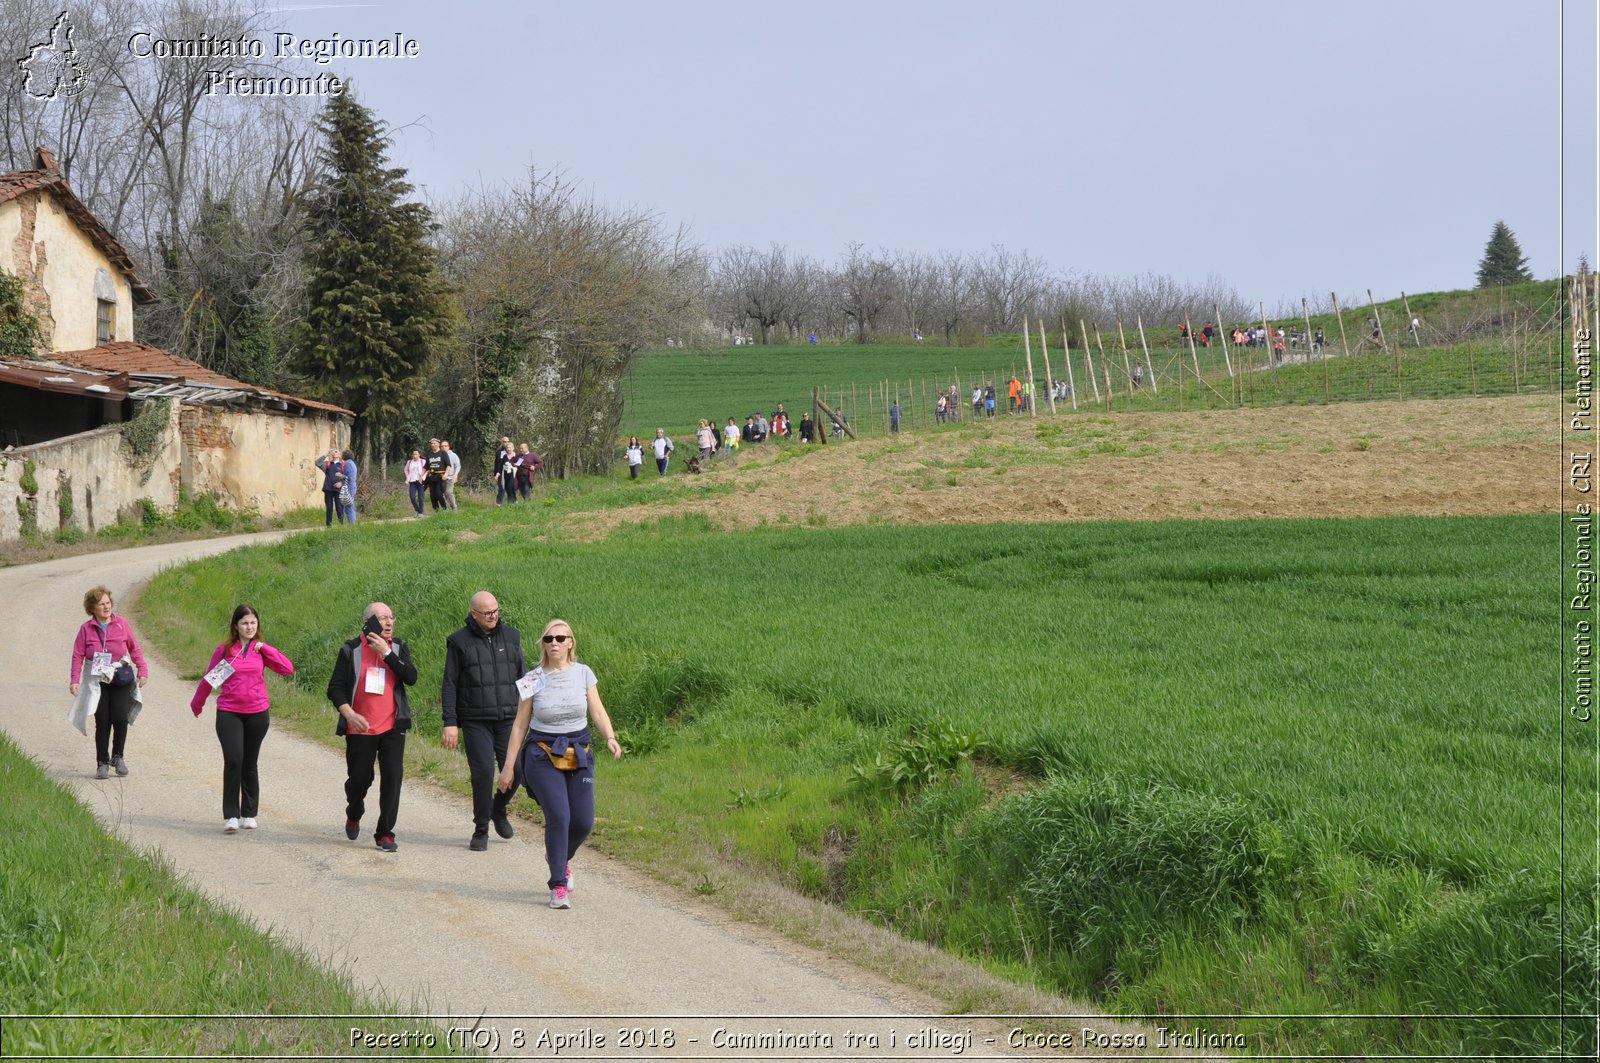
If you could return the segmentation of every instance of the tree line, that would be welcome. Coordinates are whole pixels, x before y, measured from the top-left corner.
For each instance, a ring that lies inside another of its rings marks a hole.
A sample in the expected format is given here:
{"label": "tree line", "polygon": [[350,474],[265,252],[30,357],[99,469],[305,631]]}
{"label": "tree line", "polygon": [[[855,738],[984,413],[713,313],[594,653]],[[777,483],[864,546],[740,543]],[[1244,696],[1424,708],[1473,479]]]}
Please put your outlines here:
{"label": "tree line", "polygon": [[722,250],[710,260],[702,294],[709,319],[720,336],[748,337],[756,344],[806,342],[811,336],[864,344],[878,336],[917,337],[951,346],[963,338],[1018,333],[1022,319],[1112,324],[1137,318],[1165,326],[1190,318],[1198,323],[1220,314],[1223,319],[1250,319],[1251,309],[1232,287],[1212,276],[1201,284],[1188,284],[1154,272],[1126,278],[1062,273],[1038,256],[997,244],[979,253],[871,250],[852,242],[832,265],[773,243],[765,251],[739,244]]}

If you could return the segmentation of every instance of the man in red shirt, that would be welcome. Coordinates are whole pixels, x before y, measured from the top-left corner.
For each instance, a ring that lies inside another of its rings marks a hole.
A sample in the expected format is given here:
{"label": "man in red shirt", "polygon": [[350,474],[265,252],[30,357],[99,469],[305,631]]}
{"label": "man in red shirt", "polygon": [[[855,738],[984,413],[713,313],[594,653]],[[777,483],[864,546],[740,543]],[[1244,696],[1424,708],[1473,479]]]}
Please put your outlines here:
{"label": "man in red shirt", "polygon": [[405,734],[411,724],[411,712],[405,688],[415,683],[418,675],[405,642],[393,636],[394,616],[387,604],[375,601],[366,607],[361,635],[342,644],[327,689],[327,697],[341,716],[335,732],[346,738],[347,778],[345,788],[347,803],[346,836],[353,840],[358,837],[366,799],[377,768],[381,772],[378,819],[374,835],[376,847],[385,852],[398,851],[394,835],[403,773]]}

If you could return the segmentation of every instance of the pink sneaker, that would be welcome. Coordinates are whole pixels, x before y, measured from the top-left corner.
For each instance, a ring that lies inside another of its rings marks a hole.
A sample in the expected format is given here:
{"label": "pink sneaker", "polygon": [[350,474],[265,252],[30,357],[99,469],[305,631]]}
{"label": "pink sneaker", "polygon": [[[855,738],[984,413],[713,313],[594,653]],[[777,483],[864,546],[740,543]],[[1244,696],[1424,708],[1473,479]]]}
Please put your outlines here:
{"label": "pink sneaker", "polygon": [[568,887],[558,886],[552,889],[549,904],[550,909],[571,909]]}
{"label": "pink sneaker", "polygon": [[565,870],[566,884],[566,888],[570,894],[574,885],[573,870],[572,865],[568,862]]}

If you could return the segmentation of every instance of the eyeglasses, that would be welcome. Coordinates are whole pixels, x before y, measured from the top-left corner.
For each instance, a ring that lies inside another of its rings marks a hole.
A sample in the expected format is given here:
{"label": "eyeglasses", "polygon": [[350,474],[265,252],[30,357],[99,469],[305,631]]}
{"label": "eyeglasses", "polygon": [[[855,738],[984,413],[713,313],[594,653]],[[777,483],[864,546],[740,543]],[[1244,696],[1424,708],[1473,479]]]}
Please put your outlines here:
{"label": "eyeglasses", "polygon": [[471,610],[476,614],[488,618],[496,617],[500,615],[501,611],[498,607],[491,610]]}
{"label": "eyeglasses", "polygon": [[546,644],[559,643],[564,643],[573,637],[568,634],[547,634],[542,636],[542,642]]}

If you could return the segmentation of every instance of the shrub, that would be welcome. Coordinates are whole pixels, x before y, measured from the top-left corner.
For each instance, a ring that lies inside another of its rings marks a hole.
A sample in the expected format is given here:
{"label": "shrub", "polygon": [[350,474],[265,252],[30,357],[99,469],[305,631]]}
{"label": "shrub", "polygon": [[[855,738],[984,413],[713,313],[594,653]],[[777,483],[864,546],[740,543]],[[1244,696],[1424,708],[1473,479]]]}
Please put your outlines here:
{"label": "shrub", "polygon": [[940,721],[930,729],[902,740],[893,747],[887,757],[880,751],[868,765],[852,765],[852,781],[868,788],[887,787],[904,796],[928,786],[955,771],[982,747],[979,741],[972,736],[959,732],[947,721]]}
{"label": "shrub", "polygon": [[1258,918],[1290,866],[1283,837],[1260,812],[1239,799],[1156,786],[1140,789],[1113,781],[1058,778],[1040,790],[1004,802],[963,835],[964,862],[984,868],[980,881],[1018,880],[1022,894],[1041,916],[1055,948],[1066,951],[1088,984],[1130,980],[1152,962],[1163,939],[1176,932],[1238,926]]}

